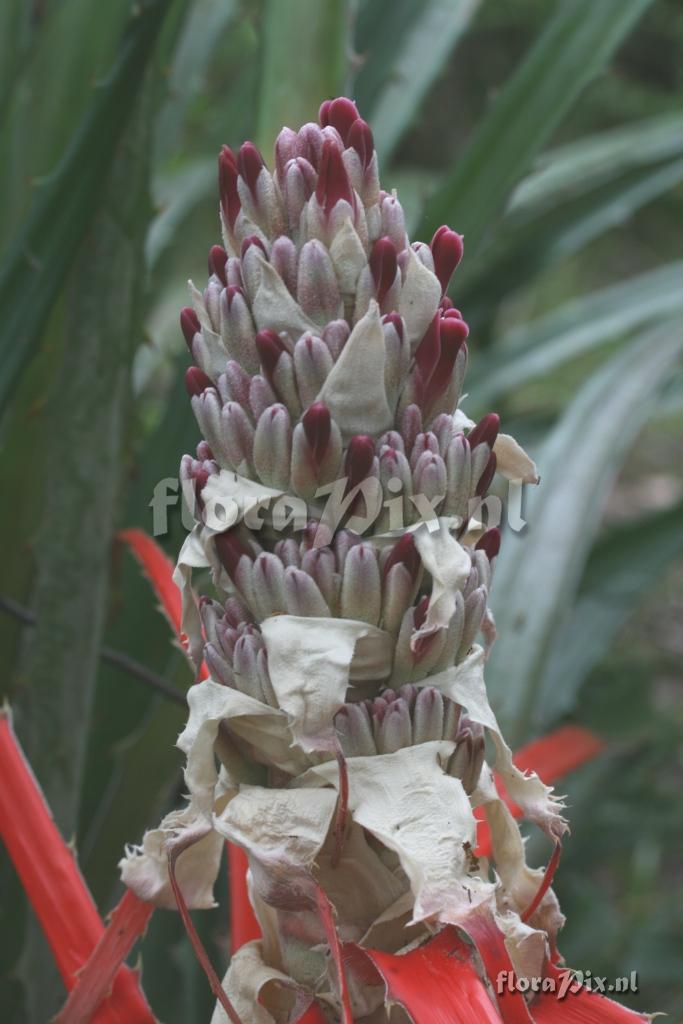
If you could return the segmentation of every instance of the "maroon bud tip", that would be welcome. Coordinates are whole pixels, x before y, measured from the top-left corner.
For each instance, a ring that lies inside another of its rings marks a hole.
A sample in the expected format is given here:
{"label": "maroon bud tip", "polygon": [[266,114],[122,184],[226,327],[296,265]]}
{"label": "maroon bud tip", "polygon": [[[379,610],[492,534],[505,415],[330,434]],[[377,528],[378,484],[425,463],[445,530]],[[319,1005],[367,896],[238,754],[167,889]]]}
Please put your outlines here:
{"label": "maroon bud tip", "polygon": [[421,562],[412,533],[407,533],[392,548],[384,564],[384,576],[386,577],[391,569],[397,564],[404,564],[413,579],[417,577]]}
{"label": "maroon bud tip", "polygon": [[262,250],[263,254],[267,257],[266,249],[262,239],[257,235],[245,236],[241,246],[241,256],[243,259],[248,250],[253,246],[257,246]]}
{"label": "maroon bud tip", "polygon": [[486,466],[478,482],[475,493],[477,497],[481,497],[488,489],[496,472],[497,460],[495,453],[491,452]]}
{"label": "maroon bud tip", "polygon": [[392,324],[402,342],[403,339],[404,326],[402,317],[397,312],[392,312],[382,316],[382,324]]}
{"label": "maroon bud tip", "polygon": [[475,548],[477,550],[483,550],[490,563],[498,555],[501,543],[501,534],[499,528],[491,528],[485,532],[477,542]]}
{"label": "maroon bud tip", "polygon": [[302,423],[307,441],[311,450],[315,464],[320,465],[328,447],[331,429],[331,417],[328,407],[322,403],[317,402],[310,406],[302,417]]}
{"label": "maroon bud tip", "polygon": [[191,367],[186,370],[185,379],[186,388],[190,397],[201,395],[207,388],[213,387],[213,383],[209,377],[198,367]]}
{"label": "maroon bud tip", "polygon": [[381,305],[387,293],[393,284],[396,276],[397,268],[397,256],[395,247],[390,238],[385,236],[377,240],[374,244],[370,258],[370,267],[375,285],[377,300]]}
{"label": "maroon bud tip", "polygon": [[227,258],[227,254],[224,248],[219,245],[213,245],[209,252],[208,263],[209,274],[213,274],[217,276],[225,288],[227,285],[226,268]]}
{"label": "maroon bud tip", "polygon": [[342,158],[342,154],[332,140],[326,139],[323,147],[319,174],[316,189],[316,198],[328,217],[338,201],[344,200],[354,207],[354,194]]}
{"label": "maroon bud tip", "polygon": [[240,148],[237,159],[237,166],[240,174],[255,198],[256,195],[256,187],[259,174],[264,165],[263,157],[255,145],[251,142],[246,141]]}
{"label": "maroon bud tip", "polygon": [[495,413],[489,413],[480,420],[467,436],[468,443],[473,450],[479,443],[486,443],[492,450],[499,431],[500,421],[500,417]]}
{"label": "maroon bud tip", "polygon": [[281,355],[286,350],[286,346],[278,334],[271,330],[266,329],[257,333],[255,339],[255,343],[264,373],[271,379]]}
{"label": "maroon bud tip", "polygon": [[353,101],[345,97],[341,97],[324,103],[320,106],[319,116],[321,127],[332,126],[338,131],[345,145],[348,145],[349,132],[353,124],[359,117],[357,107]]}
{"label": "maroon bud tip", "polygon": [[451,317],[447,318],[443,318],[440,323],[440,336],[442,356],[442,360],[447,356],[451,365],[451,369],[459,350],[469,335],[469,329],[465,321],[458,317]]}
{"label": "maroon bud tip", "polygon": [[348,480],[347,490],[351,490],[368,477],[372,469],[375,452],[375,444],[373,438],[368,435],[355,435],[350,441],[347,450],[345,467]]}
{"label": "maroon bud tip", "polygon": [[421,382],[426,386],[438,363],[441,351],[440,334],[440,322],[438,312],[434,317],[415,351],[415,362],[420,374]]}
{"label": "maroon bud tip", "polygon": [[351,125],[346,142],[347,147],[352,148],[357,152],[361,163],[365,170],[371,163],[374,151],[374,140],[372,132],[369,125],[360,117]]}
{"label": "maroon bud tip", "polygon": [[224,533],[216,536],[215,541],[216,551],[218,555],[219,559],[233,581],[234,581],[234,576],[241,558],[246,555],[251,558],[251,554],[240,539],[235,529],[230,529]]}
{"label": "maroon bud tip", "polygon": [[228,310],[230,310],[234,299],[237,294],[243,296],[244,294],[242,290],[239,286],[235,285],[229,285],[226,290],[226,295]]}
{"label": "maroon bud tip", "polygon": [[233,151],[227,146],[223,146],[219,155],[219,171],[218,175],[221,206],[224,218],[231,230],[232,230],[241,207],[237,187],[238,171],[237,164]]}
{"label": "maroon bud tip", "polygon": [[462,258],[463,252],[463,238],[444,224],[435,233],[431,243],[431,247],[435,268],[435,273],[441,285],[443,294],[447,290],[452,274]]}
{"label": "maroon bud tip", "polygon": [[192,349],[192,344],[195,334],[200,331],[200,324],[195,310],[190,307],[186,307],[181,310],[180,317],[180,325],[187,345],[190,350]]}

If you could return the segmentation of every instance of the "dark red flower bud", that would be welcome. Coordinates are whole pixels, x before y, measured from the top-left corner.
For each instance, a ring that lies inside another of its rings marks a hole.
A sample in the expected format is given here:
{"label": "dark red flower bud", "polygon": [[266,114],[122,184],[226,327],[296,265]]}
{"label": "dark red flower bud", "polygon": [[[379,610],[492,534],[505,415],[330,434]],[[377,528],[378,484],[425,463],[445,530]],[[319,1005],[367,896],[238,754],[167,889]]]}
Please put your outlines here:
{"label": "dark red flower bud", "polygon": [[257,235],[245,236],[241,246],[241,256],[243,259],[245,255],[250,247],[257,246],[262,250],[263,254],[267,257],[267,252],[263,240]]}
{"label": "dark red flower bud", "polygon": [[331,418],[329,410],[325,404],[317,402],[310,406],[302,417],[302,425],[316,466],[320,466],[328,448],[331,429]]}
{"label": "dark red flower bud", "polygon": [[451,277],[462,257],[463,251],[463,238],[444,224],[435,233],[432,239],[431,247],[435,268],[435,273],[441,285],[443,294],[447,290]]}
{"label": "dark red flower bud", "polygon": [[370,267],[375,285],[377,302],[381,305],[387,293],[393,284],[396,276],[397,268],[397,256],[395,247],[390,238],[385,236],[377,240],[374,245],[370,257]]}
{"label": "dark red flower bud", "polygon": [[353,101],[345,97],[341,97],[323,102],[319,111],[319,118],[322,128],[330,125],[337,129],[346,147],[349,132],[353,124],[359,117],[357,107]]}
{"label": "dark red flower bud", "polygon": [[497,461],[495,453],[491,452],[489,459],[477,485],[475,493],[477,497],[481,497],[488,489],[492,481],[496,471]]}
{"label": "dark red flower bud", "polygon": [[489,413],[481,419],[475,427],[471,429],[467,437],[469,445],[473,450],[479,443],[486,443],[492,449],[499,431],[500,417],[495,413]]}
{"label": "dark red flower bud", "polygon": [[244,295],[242,288],[236,285],[229,285],[226,290],[226,294],[228,309],[229,311],[231,309],[232,303],[236,295]]}
{"label": "dark red flower bud", "polygon": [[367,435],[355,435],[350,441],[347,450],[345,468],[348,480],[346,492],[350,491],[368,477],[372,469],[375,452],[375,444],[373,438]]}
{"label": "dark red flower bud", "polygon": [[191,367],[186,370],[185,379],[186,388],[190,397],[201,395],[207,388],[213,387],[213,383],[209,377],[198,367]]}
{"label": "dark red flower bud", "polygon": [[455,319],[462,320],[463,318],[461,311],[455,307],[452,302],[448,297],[444,297],[441,302],[443,308],[442,319]]}
{"label": "dark red flower bud", "polygon": [[386,324],[391,323],[394,327],[401,341],[403,340],[404,326],[402,317],[397,312],[392,312],[382,317],[382,324]]}
{"label": "dark red flower bud", "polygon": [[287,350],[285,344],[278,334],[271,330],[266,329],[257,333],[255,339],[256,346],[265,375],[271,379],[274,373],[281,355]]}
{"label": "dark red flower bud", "polygon": [[219,191],[221,206],[224,218],[230,229],[233,230],[234,225],[241,208],[237,187],[238,171],[237,164],[233,151],[227,146],[223,146],[219,155],[219,172],[218,176],[219,182]]}
{"label": "dark red flower bud", "polygon": [[457,356],[468,335],[469,331],[466,323],[461,318],[443,318],[439,323],[440,354],[437,364],[430,379],[426,401],[433,401],[446,390],[450,382]]}
{"label": "dark red flower bud", "polygon": [[235,527],[222,534],[217,535],[215,539],[216,551],[221,562],[234,583],[234,576],[241,558],[245,556],[252,558],[252,552],[248,549],[240,538]]}
{"label": "dark red flower bud", "polygon": [[218,245],[214,245],[209,251],[208,262],[208,266],[209,274],[213,274],[217,276],[225,288],[227,285],[226,270],[227,254],[224,248]]}
{"label": "dark red flower bud", "polygon": [[362,118],[357,118],[350,127],[346,141],[346,146],[355,150],[358,154],[361,163],[364,169],[368,167],[372,160],[374,149],[374,140],[372,132],[368,124]]}
{"label": "dark red flower bud", "polygon": [[499,528],[491,528],[484,533],[477,542],[475,546],[475,550],[483,550],[490,562],[498,555],[500,549],[501,539],[501,534]]}
{"label": "dark red flower bud", "polygon": [[238,153],[237,162],[239,173],[251,192],[254,198],[256,198],[256,187],[259,174],[264,165],[264,161],[262,156],[256,146],[251,142],[247,141],[241,145]]}
{"label": "dark red flower bud", "polygon": [[440,334],[440,320],[437,312],[432,320],[415,352],[415,362],[423,387],[426,387],[438,363],[441,351]]}
{"label": "dark red flower bud", "polygon": [[341,152],[331,139],[326,139],[323,148],[319,174],[316,189],[316,195],[318,202],[328,217],[338,201],[345,200],[353,207],[355,203],[355,197],[343,161]]}
{"label": "dark red flower bud", "polygon": [[391,569],[397,564],[404,564],[414,581],[420,569],[421,560],[414,541],[413,533],[406,533],[400,539],[392,548],[384,564],[383,571],[385,578]]}
{"label": "dark red flower bud", "polygon": [[190,307],[186,307],[181,310],[180,317],[180,325],[188,348],[192,351],[192,344],[195,334],[200,331],[200,324],[195,310]]}

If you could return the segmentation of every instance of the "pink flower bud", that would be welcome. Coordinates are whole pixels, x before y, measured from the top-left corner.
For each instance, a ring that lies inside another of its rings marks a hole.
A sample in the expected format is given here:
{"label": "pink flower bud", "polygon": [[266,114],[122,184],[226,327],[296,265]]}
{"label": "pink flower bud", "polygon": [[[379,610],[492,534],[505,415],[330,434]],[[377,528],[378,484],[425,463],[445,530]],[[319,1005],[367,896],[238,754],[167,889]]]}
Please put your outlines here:
{"label": "pink flower bud", "polygon": [[435,233],[432,239],[431,246],[434,262],[434,271],[442,287],[442,293],[446,292],[452,275],[462,257],[463,251],[463,238],[444,224]]}

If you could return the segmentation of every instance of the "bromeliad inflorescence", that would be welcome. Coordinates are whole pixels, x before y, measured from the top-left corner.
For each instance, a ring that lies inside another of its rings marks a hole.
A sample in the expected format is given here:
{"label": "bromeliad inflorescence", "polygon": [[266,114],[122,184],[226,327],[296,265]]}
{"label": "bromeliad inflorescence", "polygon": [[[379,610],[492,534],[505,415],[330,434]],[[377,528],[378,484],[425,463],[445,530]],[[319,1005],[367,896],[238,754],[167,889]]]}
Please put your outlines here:
{"label": "bromeliad inflorescence", "polygon": [[[474,425],[458,407],[468,358],[466,323],[446,293],[463,251],[462,237],[444,225],[428,244],[409,242],[398,197],[381,189],[371,131],[350,99],[324,102],[318,123],[279,133],[272,175],[252,143],[219,154],[222,243],[209,251],[209,281],[181,314],[181,326],[194,363],[187,373],[187,390],[204,439],[182,462],[180,477],[197,522],[180,554],[175,576],[183,592],[184,627],[196,668],[206,663],[211,677],[190,689],[190,719],[178,743],[187,756],[188,805],[165,818],[122,862],[123,880],[143,898],[164,906],[209,907],[224,839],[243,848],[249,859],[249,893],[263,936],[234,955],[215,1020],[271,1021],[424,1021],[387,965],[416,965],[423,954],[457,967],[463,997],[440,1020],[533,1020],[541,1004],[517,994],[497,998],[490,986],[494,962],[522,977],[552,977],[561,916],[547,873],[527,867],[521,837],[501,790],[557,845],[565,829],[560,803],[538,777],[517,770],[488,703],[484,681],[485,652],[496,633],[487,600],[501,536],[478,523],[478,507],[497,471],[513,479],[535,483],[536,467],[491,414]],[[485,815],[491,832],[491,858],[477,858],[477,821]]]}

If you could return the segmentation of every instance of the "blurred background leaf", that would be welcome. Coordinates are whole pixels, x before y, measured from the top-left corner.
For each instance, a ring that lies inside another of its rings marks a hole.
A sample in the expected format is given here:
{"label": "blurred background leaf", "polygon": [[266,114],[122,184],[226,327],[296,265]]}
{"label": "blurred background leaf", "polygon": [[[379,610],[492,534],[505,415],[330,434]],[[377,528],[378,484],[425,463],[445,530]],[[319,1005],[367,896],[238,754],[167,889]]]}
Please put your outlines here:
{"label": "blurred background leaf", "polygon": [[[42,777],[61,748],[79,750],[51,797],[67,831],[74,829],[85,874],[104,913],[117,895],[120,850],[181,799],[181,759],[174,745],[183,709],[97,656],[102,644],[128,653],[183,693],[191,676],[134,562],[109,538],[119,525],[152,529],[151,499],[159,480],[177,481],[178,458],[199,440],[181,380],[187,357],[176,323],[189,276],[203,280],[207,248],[218,239],[215,157],[221,145],[255,137],[269,160],[278,127],[314,118],[322,100],[343,90],[353,94],[376,136],[385,188],[397,187],[413,234],[424,239],[444,220],[466,234],[466,257],[453,282],[453,298],[473,327],[467,412],[477,416],[495,407],[538,460],[544,480],[525,500],[526,532],[505,535],[494,593],[500,633],[488,680],[502,722],[523,740],[568,719],[595,728],[610,739],[610,754],[569,781],[572,833],[557,884],[568,922],[561,948],[571,964],[615,976],[639,969],[641,992],[628,997],[637,1008],[683,1013],[677,978],[683,943],[670,900],[681,836],[680,731],[683,581],[680,442],[683,419],[680,318],[683,301],[680,229],[683,195],[683,12],[677,0],[517,0],[287,0],[193,0],[93,5],[92,0],[7,0],[0,11],[0,233],[3,243],[0,392],[7,400],[0,424],[1,528],[7,538],[1,591],[38,615],[37,634],[0,613],[6,691],[16,703],[49,691],[56,723],[66,721],[74,700],[83,711],[77,736],[43,728]],[[212,1000],[173,914],[158,914],[143,945],[144,984],[156,1013],[167,1024],[209,1020]],[[8,1021],[42,1023],[48,1012],[27,1001],[17,963],[36,948],[12,870],[3,864],[0,999]],[[153,207],[133,207],[134,187],[112,195],[106,172],[126,155],[125,138],[135,138],[135,165],[149,177]],[[194,915],[220,973],[228,956],[226,890],[220,883],[218,910]],[[154,126],[131,135],[136,97],[146,74]],[[174,556],[184,535],[178,504],[170,504],[160,540]],[[107,504],[99,532],[74,528],[97,503]],[[44,969],[43,1009],[60,999]],[[115,424],[106,444],[83,423]],[[112,254],[109,272],[97,265],[98,242]],[[118,281],[136,268],[135,300]],[[111,338],[110,364],[95,362],[105,338]],[[95,453],[98,457],[85,490],[77,482]],[[85,637],[74,628],[80,613],[92,624]],[[54,580],[69,596],[54,602]]]}

